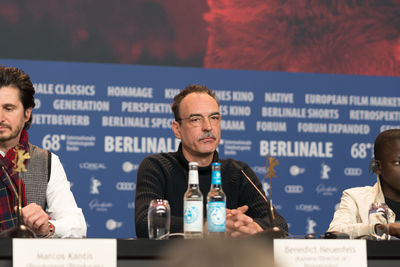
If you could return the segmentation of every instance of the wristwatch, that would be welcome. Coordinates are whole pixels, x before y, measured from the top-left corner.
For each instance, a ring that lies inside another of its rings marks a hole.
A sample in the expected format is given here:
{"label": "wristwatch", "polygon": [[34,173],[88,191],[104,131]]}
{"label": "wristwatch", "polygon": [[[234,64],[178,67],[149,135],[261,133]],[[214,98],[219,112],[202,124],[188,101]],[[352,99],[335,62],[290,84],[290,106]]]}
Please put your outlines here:
{"label": "wristwatch", "polygon": [[378,236],[381,236],[386,233],[386,226],[382,224],[375,224],[374,228],[375,232]]}
{"label": "wristwatch", "polygon": [[54,225],[49,221],[48,220],[49,229],[48,233],[42,235],[36,236],[39,238],[49,238],[54,235],[55,229]]}

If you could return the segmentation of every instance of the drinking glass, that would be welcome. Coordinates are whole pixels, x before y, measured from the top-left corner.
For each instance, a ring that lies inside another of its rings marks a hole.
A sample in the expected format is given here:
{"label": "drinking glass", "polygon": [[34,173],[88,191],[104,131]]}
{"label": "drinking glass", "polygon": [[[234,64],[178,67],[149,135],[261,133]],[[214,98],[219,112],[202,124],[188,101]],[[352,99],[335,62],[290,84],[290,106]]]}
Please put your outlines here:
{"label": "drinking glass", "polygon": [[168,239],[170,231],[170,208],[169,204],[167,200],[159,199],[155,199],[150,202],[148,212],[148,230],[149,238],[158,240],[163,239]]}
{"label": "drinking glass", "polygon": [[371,227],[372,224],[374,228],[376,224],[380,224],[383,226],[379,227],[380,226],[376,227],[376,234],[374,230],[370,230],[370,231],[369,235],[375,239],[382,240],[387,240],[388,238],[388,233],[387,229],[388,223],[388,206],[384,203],[372,203],[370,206],[368,217],[368,223]]}

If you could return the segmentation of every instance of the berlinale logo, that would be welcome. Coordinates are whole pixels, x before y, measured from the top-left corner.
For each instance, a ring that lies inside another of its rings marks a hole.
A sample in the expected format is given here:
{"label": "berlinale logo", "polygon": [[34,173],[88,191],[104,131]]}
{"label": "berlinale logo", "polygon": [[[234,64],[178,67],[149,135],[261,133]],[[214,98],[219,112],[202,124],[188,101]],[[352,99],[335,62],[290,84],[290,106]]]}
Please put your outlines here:
{"label": "berlinale logo", "polygon": [[101,181],[100,181],[97,179],[93,177],[91,177],[91,183],[90,190],[90,194],[99,194],[99,192],[98,187],[102,185]]}

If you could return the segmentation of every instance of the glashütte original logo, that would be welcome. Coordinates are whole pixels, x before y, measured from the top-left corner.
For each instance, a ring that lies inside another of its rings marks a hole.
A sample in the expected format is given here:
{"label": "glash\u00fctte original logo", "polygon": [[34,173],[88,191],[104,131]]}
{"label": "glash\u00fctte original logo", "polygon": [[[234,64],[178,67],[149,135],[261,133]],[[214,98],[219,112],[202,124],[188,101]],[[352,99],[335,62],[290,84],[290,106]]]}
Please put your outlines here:
{"label": "glash\u00fctte original logo", "polygon": [[324,196],[331,196],[339,190],[335,187],[331,186],[325,186],[325,184],[319,184],[316,188],[317,195],[318,194],[322,194]]}
{"label": "glash\u00fctte original logo", "polygon": [[89,202],[89,208],[92,210],[103,212],[109,211],[108,210],[108,209],[113,207],[113,204],[109,202],[102,202],[97,199],[94,199]]}

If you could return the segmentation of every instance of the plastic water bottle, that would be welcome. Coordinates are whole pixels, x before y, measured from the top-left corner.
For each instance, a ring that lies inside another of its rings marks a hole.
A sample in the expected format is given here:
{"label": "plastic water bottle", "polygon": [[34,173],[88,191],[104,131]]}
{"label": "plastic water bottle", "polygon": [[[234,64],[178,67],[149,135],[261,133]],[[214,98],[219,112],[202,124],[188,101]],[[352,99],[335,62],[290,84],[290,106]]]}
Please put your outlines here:
{"label": "plastic water bottle", "polygon": [[226,225],[226,196],[222,189],[221,176],[221,164],[216,162],[212,163],[211,187],[209,192],[207,196],[207,225],[208,233],[209,237],[225,237]]}
{"label": "plastic water bottle", "polygon": [[203,196],[199,188],[198,166],[198,162],[189,162],[188,188],[184,195],[184,239],[194,239],[203,237]]}

